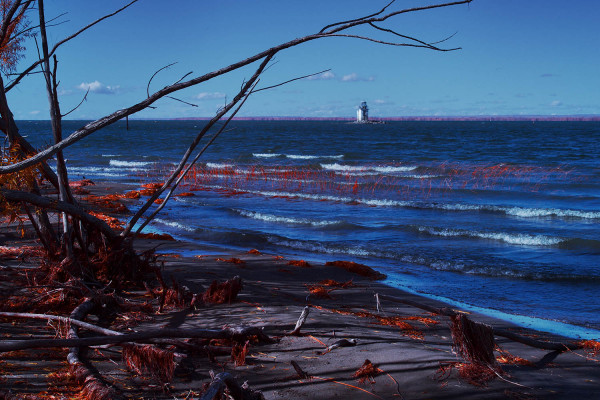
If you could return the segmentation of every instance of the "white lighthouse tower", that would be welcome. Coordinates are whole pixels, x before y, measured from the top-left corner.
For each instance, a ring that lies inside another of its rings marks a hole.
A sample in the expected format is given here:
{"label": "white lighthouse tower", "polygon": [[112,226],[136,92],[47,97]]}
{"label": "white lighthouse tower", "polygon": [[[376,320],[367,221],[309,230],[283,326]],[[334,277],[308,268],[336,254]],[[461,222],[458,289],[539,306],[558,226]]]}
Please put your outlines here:
{"label": "white lighthouse tower", "polygon": [[365,123],[369,121],[368,118],[368,109],[367,104],[364,100],[359,107],[357,111],[357,118],[356,122],[359,123]]}

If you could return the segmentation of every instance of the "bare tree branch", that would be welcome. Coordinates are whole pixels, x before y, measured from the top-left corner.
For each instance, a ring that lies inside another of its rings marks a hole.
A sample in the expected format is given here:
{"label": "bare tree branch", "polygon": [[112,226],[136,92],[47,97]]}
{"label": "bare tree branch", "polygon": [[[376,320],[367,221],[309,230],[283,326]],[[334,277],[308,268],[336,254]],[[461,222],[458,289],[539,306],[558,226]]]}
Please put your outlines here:
{"label": "bare tree branch", "polygon": [[173,184],[171,188],[161,204],[157,208],[140,226],[135,232],[139,234],[142,230],[164,207],[181,181],[187,174],[191,168],[205,151],[224,130],[232,119],[238,112],[252,93],[254,88],[259,81],[257,80],[246,96],[245,96],[236,109],[232,113],[220,129],[213,136],[198,153],[195,157],[187,166],[183,172],[179,174],[178,179]]}
{"label": "bare tree branch", "polygon": [[[55,53],[59,46],[73,39],[100,22],[117,14],[129,7],[133,4],[139,0],[133,0],[123,7],[110,14],[108,14],[98,19],[82,28],[78,31],[64,39],[55,44],[49,53],[49,56],[51,56]],[[6,88],[6,92],[10,91],[13,87],[17,85],[22,79],[34,69],[41,64],[44,60],[43,59],[37,61],[31,65],[8,85]]]}
{"label": "bare tree branch", "polygon": [[288,80],[284,82],[277,84],[261,88],[254,90],[254,93],[270,89],[277,87],[282,86],[288,83],[299,80],[318,75],[326,72],[331,71],[331,69],[327,69],[322,71],[306,75]]}
{"label": "bare tree branch", "polygon": [[363,20],[374,17],[383,13],[390,6],[396,1],[392,0],[384,7],[378,12],[367,16],[351,20],[330,24],[321,29],[322,30],[318,33],[324,33],[327,29],[335,26],[342,25]]}
{"label": "bare tree branch", "polygon": [[381,44],[392,46],[402,47],[406,47],[425,48],[443,52],[450,51],[460,50],[462,48],[443,49],[437,48],[428,44],[420,45],[422,44],[402,43],[394,42],[390,42],[379,40],[369,37],[357,35],[343,34],[332,34],[328,37],[339,37],[352,38],[364,40],[376,43]]}
{"label": "bare tree branch", "polygon": [[160,72],[176,64],[177,64],[177,62],[173,62],[173,63],[167,65],[159,69],[155,72],[154,73],[149,80],[147,86],[147,97],[150,97],[150,93],[149,91],[150,85],[154,77]]}
{"label": "bare tree branch", "polygon": [[275,54],[275,52],[267,54],[249,81],[245,83],[233,100],[229,103],[212,118],[205,126],[190,145],[186,151],[179,164],[161,188],[157,190],[132,218],[125,229],[120,236],[127,236],[142,215],[146,212],[153,203],[171,184],[174,181],[185,166],[185,164],[200,141],[208,131],[218,121],[243,98],[253,85]]}
{"label": "bare tree branch", "polygon": [[165,96],[165,97],[170,99],[175,100],[182,103],[195,107],[199,107],[198,106],[197,104],[190,103],[180,99],[170,96]]}
{"label": "bare tree branch", "polygon": [[[373,23],[369,23],[369,25],[378,30],[390,33],[399,37],[410,40],[414,41],[432,49],[440,51],[449,51],[447,50],[443,50],[435,46],[431,43],[426,42],[410,36],[405,35],[398,33],[393,30],[381,27],[378,26]],[[440,43],[445,40],[442,40],[435,43]],[[457,49],[453,49],[451,50],[455,50]]]}
{"label": "bare tree branch", "polygon": [[42,208],[55,210],[66,213],[79,219],[90,225],[95,227],[110,239],[115,239],[119,237],[105,222],[89,214],[81,207],[68,203],[51,199],[28,192],[4,189],[0,188],[0,197],[7,201],[16,202],[25,202]]}
{"label": "bare tree branch", "polygon": [[86,101],[88,94],[90,90],[89,88],[88,88],[83,98],[79,104],[68,112],[60,116],[63,117],[63,118],[73,112],[77,109],[82,105],[84,101]]}
{"label": "bare tree branch", "polygon": [[[473,0],[458,1],[408,9],[392,12],[377,18],[355,21],[338,27],[328,32],[309,35],[278,45],[225,67],[183,82],[167,86],[140,102],[130,107],[122,109],[90,123],[73,133],[62,141],[40,152],[35,156],[21,162],[6,166],[0,167],[0,174],[18,171],[53,156],[57,152],[86,137],[98,130],[132,114],[151,106],[157,100],[176,91],[193,86],[238,69],[264,58],[270,54],[274,54],[286,49],[314,40],[339,35],[338,33],[356,26],[368,24],[370,22],[379,22],[384,21],[393,16],[405,13],[469,3]],[[388,45],[399,46],[395,42]],[[379,43],[388,44],[387,42],[379,41]],[[350,35],[347,37],[356,37]]]}

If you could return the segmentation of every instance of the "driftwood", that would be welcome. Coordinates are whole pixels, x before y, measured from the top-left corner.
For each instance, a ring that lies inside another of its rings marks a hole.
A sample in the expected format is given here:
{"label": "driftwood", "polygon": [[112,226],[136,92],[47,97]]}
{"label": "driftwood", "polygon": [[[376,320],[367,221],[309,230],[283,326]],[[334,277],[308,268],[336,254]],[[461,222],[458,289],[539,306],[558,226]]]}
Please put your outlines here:
{"label": "driftwood", "polygon": [[68,325],[73,325],[98,333],[105,335],[121,335],[122,333],[112,330],[100,327],[80,320],[74,319],[71,317],[66,317],[55,315],[44,314],[26,313],[0,312],[0,317],[20,318],[29,319],[43,319],[48,321],[53,320],[62,322]]}
{"label": "driftwood", "polygon": [[288,334],[291,336],[298,336],[300,335],[300,331],[308,316],[310,312],[310,306],[306,306],[303,310],[297,322],[293,331]]}
{"label": "driftwood", "polygon": [[[544,350],[560,351],[575,350],[582,349],[583,345],[579,343],[548,341],[542,341],[520,335],[520,334],[503,329],[497,328],[492,328],[495,336],[501,336],[526,345],[532,347]],[[461,314],[449,308],[438,308],[425,304],[409,300],[401,299],[394,297],[380,294],[379,298],[398,303],[404,304],[430,312],[441,315],[452,317]]]}
{"label": "driftwood", "polygon": [[321,352],[317,352],[317,354],[325,354],[332,351],[333,350],[340,347],[349,347],[356,346],[358,342],[356,339],[340,339],[332,344],[332,345],[328,346],[325,351]]}
{"label": "driftwood", "polygon": [[299,378],[302,379],[311,379],[311,375],[310,375],[303,370],[296,362],[292,360],[291,362],[290,362],[293,367],[297,373]]}
{"label": "driftwood", "polygon": [[[123,398],[114,389],[108,386],[100,379],[81,361],[80,354],[80,347],[76,345],[70,349],[67,360],[76,378],[83,386],[82,392],[83,398],[91,398],[97,400],[103,400],[118,399]],[[91,299],[87,299],[71,312],[70,318],[76,320],[81,320],[94,309],[98,305]],[[78,340],[78,335],[77,330],[73,325],[69,327],[68,340]]]}
{"label": "driftwood", "polygon": [[215,376],[214,376],[210,385],[203,395],[200,400],[207,400],[220,399],[226,387],[229,391],[229,395],[235,400],[264,400],[264,397],[261,392],[248,389],[245,385],[240,386],[233,377],[232,375],[226,372],[222,372]]}
{"label": "driftwood", "polygon": [[83,338],[53,339],[9,340],[4,340],[0,345],[0,352],[12,351],[35,348],[63,347],[82,346],[93,346],[133,342],[149,342],[161,338],[193,338],[216,339],[230,339],[240,341],[250,336],[257,336],[262,342],[271,342],[271,340],[264,332],[262,327],[236,327],[232,328],[225,328],[220,330],[202,329],[173,329],[169,328],[157,329],[140,332],[129,333],[113,336],[99,336]]}

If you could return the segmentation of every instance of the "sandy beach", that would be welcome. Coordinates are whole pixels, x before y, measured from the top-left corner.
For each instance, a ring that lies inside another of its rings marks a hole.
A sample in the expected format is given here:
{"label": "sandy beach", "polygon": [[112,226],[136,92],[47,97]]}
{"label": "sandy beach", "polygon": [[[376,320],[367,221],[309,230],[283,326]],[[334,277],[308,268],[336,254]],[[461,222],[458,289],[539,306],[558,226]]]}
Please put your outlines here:
{"label": "sandy beach", "polygon": [[[445,304],[407,293],[338,267],[303,263],[258,251],[239,252],[202,248],[187,242],[140,239],[135,242],[138,250],[157,249],[165,280],[185,285],[191,293],[202,293],[215,281],[222,282],[239,275],[244,287],[230,304],[205,304],[192,308],[165,308],[162,313],[157,312],[156,301],[142,290],[125,291],[121,296],[154,305],[151,313],[143,314],[124,314],[114,329],[125,332],[160,328],[195,329],[218,329],[243,326],[263,327],[271,343],[249,342],[243,365],[235,365],[227,351],[205,352],[177,348],[176,366],[171,384],[164,387],[149,375],[128,372],[120,354],[120,346],[91,350],[87,353],[90,364],[104,382],[128,398],[200,399],[212,373],[229,372],[239,384],[246,382],[251,389],[261,391],[266,399],[310,398],[315,399],[590,399],[599,398],[600,372],[597,356],[584,351],[544,351],[496,335],[498,375],[479,386],[466,382],[457,372],[463,360],[455,354],[448,316],[430,313],[427,309],[448,309]],[[0,359],[0,398],[68,398],[77,394],[78,386],[69,380],[65,349],[35,349],[3,353]],[[61,328],[38,321],[2,318],[0,324],[3,337],[24,338],[54,337]],[[13,274],[23,274],[35,266],[34,258],[6,257],[1,260],[1,289],[5,296],[11,293]],[[574,342],[568,339],[522,329],[500,320],[477,314],[468,314],[469,319],[540,341]],[[33,240],[17,237],[14,224],[1,228],[0,245],[10,249],[33,244]],[[289,335],[306,305],[310,312],[298,335]],[[360,377],[355,374],[368,359],[374,365],[371,375]],[[97,187],[93,191],[111,193],[124,187]],[[407,306],[403,301],[418,303],[424,307]],[[292,362],[306,374],[301,377]],[[337,342],[351,345],[328,347]],[[92,316],[90,323],[102,323]],[[375,294],[381,299],[378,308]]]}

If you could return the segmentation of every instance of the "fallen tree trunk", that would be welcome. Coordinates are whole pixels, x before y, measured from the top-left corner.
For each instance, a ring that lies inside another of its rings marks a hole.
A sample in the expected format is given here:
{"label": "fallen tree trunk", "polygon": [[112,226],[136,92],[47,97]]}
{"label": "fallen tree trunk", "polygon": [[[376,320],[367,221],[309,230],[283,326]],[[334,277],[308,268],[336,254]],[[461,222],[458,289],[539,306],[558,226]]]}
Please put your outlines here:
{"label": "fallen tree trunk", "polygon": [[100,327],[71,317],[67,317],[55,315],[44,314],[26,313],[4,312],[0,312],[0,317],[16,318],[33,319],[53,320],[62,322],[68,324],[75,325],[81,328],[87,329],[91,331],[105,335],[120,335],[123,333],[112,330]]}
{"label": "fallen tree trunk", "polygon": [[[583,345],[579,343],[574,343],[536,340],[504,329],[496,328],[492,328],[494,335],[504,337],[523,344],[536,348],[544,350],[560,351],[575,350],[582,349]],[[430,312],[444,316],[453,317],[459,314],[459,313],[449,308],[438,308],[428,305],[410,300],[401,299],[386,295],[379,295],[379,298],[398,303],[404,304]]]}
{"label": "fallen tree trunk", "polygon": [[204,393],[200,400],[206,400],[221,399],[226,387],[229,391],[229,395],[235,400],[264,400],[264,397],[261,392],[255,392],[243,386],[245,385],[240,386],[230,373],[222,372],[215,376],[207,390]]}
{"label": "fallen tree trunk", "polygon": [[[99,400],[110,400],[123,398],[114,389],[110,387],[94,374],[82,361],[80,357],[80,346],[76,345],[70,349],[67,360],[76,378],[83,387],[81,393],[83,398],[89,398]],[[91,299],[87,299],[72,311],[70,318],[74,320],[82,320],[98,305]],[[74,326],[70,326],[68,333],[68,340],[78,340],[78,335],[77,330]]]}
{"label": "fallen tree trunk", "polygon": [[101,336],[82,338],[56,339],[7,340],[0,343],[0,352],[14,351],[35,348],[70,347],[92,346],[123,343],[130,342],[147,342],[153,339],[164,338],[190,338],[242,340],[250,336],[257,336],[262,342],[271,342],[270,338],[264,334],[262,327],[236,327],[234,328],[226,328],[221,330],[201,329],[173,329],[167,328],[109,336]]}

